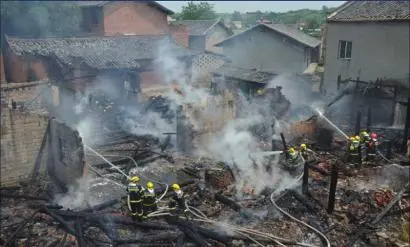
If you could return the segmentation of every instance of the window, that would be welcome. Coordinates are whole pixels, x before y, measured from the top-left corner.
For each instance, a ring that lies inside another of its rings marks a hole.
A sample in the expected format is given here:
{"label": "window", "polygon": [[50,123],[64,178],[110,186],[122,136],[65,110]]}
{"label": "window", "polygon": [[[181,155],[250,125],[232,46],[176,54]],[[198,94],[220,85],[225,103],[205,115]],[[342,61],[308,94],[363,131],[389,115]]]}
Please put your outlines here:
{"label": "window", "polygon": [[339,58],[346,59],[351,59],[352,46],[352,42],[350,41],[339,41]]}

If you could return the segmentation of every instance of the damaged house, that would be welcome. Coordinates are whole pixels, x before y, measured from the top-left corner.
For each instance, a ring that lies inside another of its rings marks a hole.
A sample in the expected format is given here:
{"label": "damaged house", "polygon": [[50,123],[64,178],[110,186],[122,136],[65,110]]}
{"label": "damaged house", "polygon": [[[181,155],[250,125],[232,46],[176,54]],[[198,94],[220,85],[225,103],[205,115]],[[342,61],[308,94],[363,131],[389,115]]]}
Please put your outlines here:
{"label": "damaged house", "polygon": [[[131,93],[139,92],[141,83],[151,83],[148,78],[141,77],[141,73],[154,70],[153,61],[160,56],[157,48],[161,46],[166,46],[172,54],[181,59],[185,59],[187,68],[190,68],[190,59],[191,53],[186,49],[174,41],[171,37],[164,35],[146,35],[144,36],[124,36],[102,37],[68,38],[23,39],[7,37],[7,50],[17,56],[21,56],[27,59],[35,61],[40,61],[44,66],[48,77],[56,82],[55,86],[60,90],[68,92],[74,97],[76,92],[83,92],[94,80],[98,76],[104,76],[112,81],[113,86],[123,88],[124,90],[124,95]],[[56,101],[59,106],[65,103]]]}
{"label": "damaged house", "polygon": [[[410,13],[408,1],[348,1],[328,16],[327,21],[324,45],[325,67],[322,91],[326,96],[340,95],[330,110],[334,120],[341,124],[345,123],[354,124],[356,116],[356,111],[367,112],[367,107],[371,107],[374,112],[383,112],[383,114],[373,114],[373,123],[380,125],[403,125],[405,121],[405,111],[407,99],[409,93],[409,69],[410,65],[409,54],[410,31],[409,24]],[[341,97],[347,93],[350,95]]]}

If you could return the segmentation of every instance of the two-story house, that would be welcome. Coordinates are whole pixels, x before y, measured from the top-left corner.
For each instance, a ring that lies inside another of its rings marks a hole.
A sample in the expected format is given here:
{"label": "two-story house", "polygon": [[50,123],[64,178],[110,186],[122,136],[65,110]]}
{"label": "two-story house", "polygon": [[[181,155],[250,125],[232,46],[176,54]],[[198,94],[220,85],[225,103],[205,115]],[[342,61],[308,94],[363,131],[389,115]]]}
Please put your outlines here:
{"label": "two-story house", "polygon": [[222,51],[221,47],[215,47],[214,45],[224,40],[233,34],[231,30],[225,26],[225,24],[219,19],[217,20],[189,20],[177,21],[173,23],[187,26],[188,28],[189,39],[188,40],[189,48],[201,51],[209,51],[219,53]]}
{"label": "two-story house", "polygon": [[240,68],[254,69],[271,72],[278,74],[285,73],[301,73],[305,71],[312,62],[318,62],[320,45],[321,41],[314,38],[298,30],[287,25],[279,24],[266,24],[260,23],[238,34],[234,35],[214,45],[223,48],[223,54],[232,61],[232,66]]}
{"label": "two-story house", "polygon": [[358,78],[363,81],[373,81],[384,78],[388,79],[401,80],[409,77],[410,31],[410,7],[408,1],[349,1],[341,6],[328,16],[324,41],[324,61],[325,69],[324,73],[323,92],[327,94],[334,94],[337,90],[337,79],[339,75],[342,80],[350,78],[354,79]]}

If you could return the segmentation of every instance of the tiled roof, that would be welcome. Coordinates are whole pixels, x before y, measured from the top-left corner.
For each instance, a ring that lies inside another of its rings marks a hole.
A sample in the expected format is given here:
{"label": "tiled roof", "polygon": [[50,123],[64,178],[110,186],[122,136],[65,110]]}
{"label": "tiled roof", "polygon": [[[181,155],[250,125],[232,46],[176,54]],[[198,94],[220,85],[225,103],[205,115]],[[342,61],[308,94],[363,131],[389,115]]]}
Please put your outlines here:
{"label": "tiled roof", "polygon": [[240,33],[234,35],[216,44],[215,45],[215,46],[219,46],[225,42],[229,40],[233,39],[240,35],[244,35],[248,34],[248,32],[258,27],[264,26],[270,29],[271,30],[291,38],[304,45],[310,47],[314,48],[320,45],[321,41],[316,39],[301,31],[284,24],[258,24]]}
{"label": "tiled roof", "polygon": [[267,72],[261,71],[254,69],[248,69],[232,67],[228,65],[219,68],[213,71],[214,74],[223,76],[242,80],[251,82],[260,83],[268,83],[272,78],[276,76],[274,73]]}
{"label": "tiled roof", "polygon": [[295,28],[285,24],[263,24],[271,29],[296,40],[297,41],[305,45],[313,48],[319,45],[320,45],[321,41]]}
{"label": "tiled roof", "polygon": [[188,28],[189,35],[193,36],[197,36],[204,35],[216,25],[219,23],[224,27],[226,28],[223,23],[219,20],[185,20],[181,21],[176,21],[175,24],[179,24],[187,26]]}
{"label": "tiled roof", "polygon": [[[114,3],[117,1],[71,1],[68,3],[66,4],[82,7],[91,7],[96,6],[94,7],[102,6],[108,4]],[[174,14],[174,12],[155,1],[134,1],[137,2],[146,2],[152,6],[157,8],[159,9],[168,15],[170,15]]]}
{"label": "tiled roof", "polygon": [[410,20],[410,1],[349,1],[341,6],[328,16],[327,21],[341,21],[345,22],[354,21],[380,21],[403,20]]}
{"label": "tiled roof", "polygon": [[69,66],[77,61],[81,61],[92,68],[100,69],[111,68],[139,68],[141,60],[149,60],[157,58],[159,55],[158,50],[160,46],[168,45],[171,54],[177,57],[192,56],[191,52],[178,44],[174,40],[168,36],[156,36],[126,36],[104,37],[65,38],[26,39],[17,39],[7,37],[7,41],[12,51],[19,55],[29,55],[50,57],[54,57],[67,66]]}

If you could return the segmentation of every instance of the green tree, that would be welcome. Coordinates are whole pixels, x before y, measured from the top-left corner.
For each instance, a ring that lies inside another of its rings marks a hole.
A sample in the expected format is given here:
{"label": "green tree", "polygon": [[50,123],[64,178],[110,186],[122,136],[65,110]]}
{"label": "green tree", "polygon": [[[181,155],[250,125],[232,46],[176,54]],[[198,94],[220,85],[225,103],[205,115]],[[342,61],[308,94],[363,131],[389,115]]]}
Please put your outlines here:
{"label": "green tree", "polygon": [[242,21],[242,17],[240,12],[236,11],[234,11],[231,18],[232,21]]}
{"label": "green tree", "polygon": [[217,15],[212,4],[210,4],[207,2],[202,2],[196,3],[192,1],[187,3],[189,4],[187,5],[182,7],[182,11],[181,11],[180,15],[176,16],[183,20],[209,20],[216,19]]}

